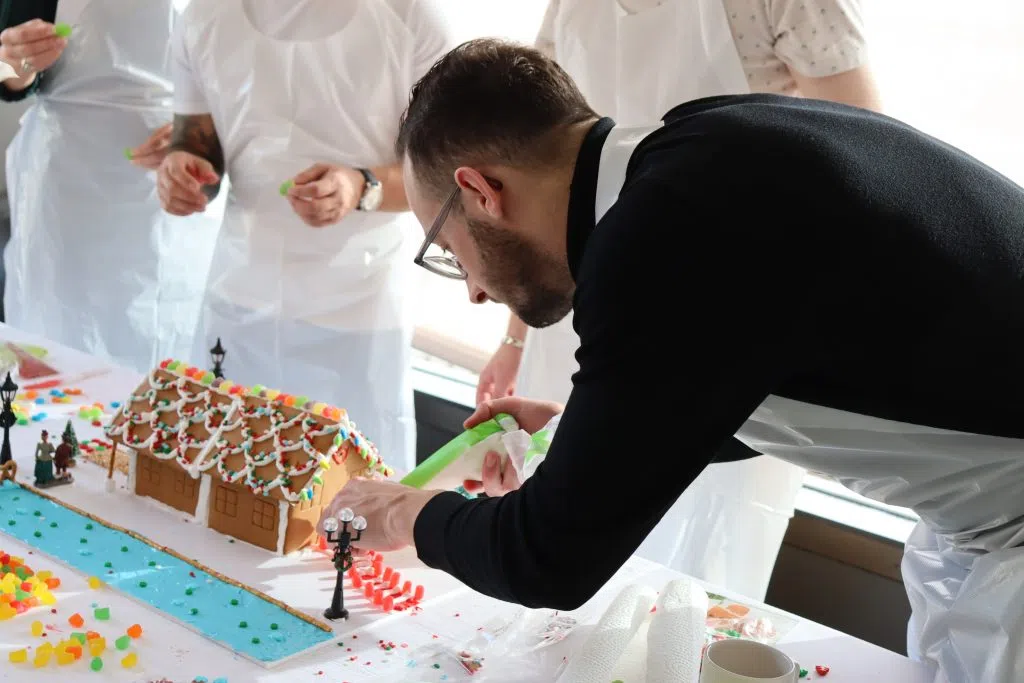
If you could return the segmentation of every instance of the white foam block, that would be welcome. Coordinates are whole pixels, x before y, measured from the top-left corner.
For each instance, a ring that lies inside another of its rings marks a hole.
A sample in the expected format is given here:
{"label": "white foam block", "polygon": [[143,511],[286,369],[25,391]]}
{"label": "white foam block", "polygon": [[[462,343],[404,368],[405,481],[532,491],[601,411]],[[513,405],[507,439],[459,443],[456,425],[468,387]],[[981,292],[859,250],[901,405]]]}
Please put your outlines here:
{"label": "white foam block", "polygon": [[650,587],[634,584],[623,589],[604,613],[582,646],[571,658],[567,667],[559,679],[559,683],[592,683],[609,680],[619,659],[648,615],[658,595]]}
{"label": "white foam block", "polygon": [[709,607],[707,594],[695,581],[683,578],[670,582],[662,592],[648,632],[647,667],[647,683],[695,683],[699,676],[701,655],[705,637],[706,615]]}

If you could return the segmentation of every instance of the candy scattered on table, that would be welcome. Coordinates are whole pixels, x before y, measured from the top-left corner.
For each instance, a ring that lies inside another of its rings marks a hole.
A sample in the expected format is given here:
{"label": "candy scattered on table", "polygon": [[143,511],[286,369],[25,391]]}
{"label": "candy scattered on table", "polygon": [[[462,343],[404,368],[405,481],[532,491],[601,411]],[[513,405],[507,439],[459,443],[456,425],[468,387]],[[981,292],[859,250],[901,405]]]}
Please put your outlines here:
{"label": "candy scattered on table", "polygon": [[802,679],[807,677],[808,673],[809,673],[807,669],[802,669],[801,667],[799,674],[799,678]]}
{"label": "candy scattered on table", "polygon": [[830,667],[825,666],[821,665],[817,665],[815,668],[816,673],[820,676],[825,676],[830,672]]}

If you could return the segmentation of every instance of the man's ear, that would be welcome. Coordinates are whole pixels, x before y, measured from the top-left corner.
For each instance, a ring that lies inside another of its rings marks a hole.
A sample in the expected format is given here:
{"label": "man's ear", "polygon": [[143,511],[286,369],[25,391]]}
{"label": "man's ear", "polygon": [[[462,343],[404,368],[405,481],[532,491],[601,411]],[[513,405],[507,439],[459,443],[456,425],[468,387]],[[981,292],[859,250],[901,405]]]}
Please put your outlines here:
{"label": "man's ear", "polygon": [[478,211],[493,219],[500,219],[503,212],[501,190],[501,185],[491,181],[474,168],[466,166],[457,168],[454,174],[454,180],[463,193],[464,203],[466,207],[475,206]]}

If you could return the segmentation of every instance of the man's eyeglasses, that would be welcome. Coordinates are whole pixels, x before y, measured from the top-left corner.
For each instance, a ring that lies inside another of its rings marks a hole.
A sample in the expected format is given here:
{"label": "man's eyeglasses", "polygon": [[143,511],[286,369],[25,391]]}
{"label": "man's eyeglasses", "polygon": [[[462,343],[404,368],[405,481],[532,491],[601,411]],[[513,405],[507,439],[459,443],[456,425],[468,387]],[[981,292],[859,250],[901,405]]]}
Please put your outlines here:
{"label": "man's eyeglasses", "polygon": [[460,189],[456,187],[444,202],[438,214],[430,228],[427,232],[423,243],[413,262],[437,275],[451,279],[466,280],[468,275],[455,256],[447,253],[435,255],[425,255],[433,243],[446,221],[459,196]]}

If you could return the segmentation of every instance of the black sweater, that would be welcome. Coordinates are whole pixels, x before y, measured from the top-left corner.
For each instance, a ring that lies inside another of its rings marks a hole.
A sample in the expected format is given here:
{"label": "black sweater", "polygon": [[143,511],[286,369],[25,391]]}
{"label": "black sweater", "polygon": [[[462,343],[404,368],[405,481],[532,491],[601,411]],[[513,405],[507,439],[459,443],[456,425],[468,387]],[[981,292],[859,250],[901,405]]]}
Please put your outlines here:
{"label": "black sweater", "polygon": [[[15,27],[32,19],[39,18],[52,23],[55,19],[58,0],[0,0],[0,32],[9,27]],[[38,90],[44,74],[38,73],[33,82],[29,87],[19,91],[12,91],[0,81],[0,100],[9,102],[22,100]]]}
{"label": "black sweater", "polygon": [[620,199],[594,227],[594,192],[601,145],[613,123],[606,118],[594,126],[580,151],[571,192],[568,232],[569,262],[577,284],[574,324],[581,339],[573,390],[546,460],[521,489],[500,498],[469,501],[454,493],[440,494],[427,505],[416,522],[415,539],[420,559],[488,595],[534,607],[575,608],[592,596],[636,549],[663,514],[768,394],[891,420],[1024,439],[1024,189],[962,152],[882,115],[818,101],[754,95],[705,99],[680,106],[665,116],[666,125],[643,141],[632,156]]}

